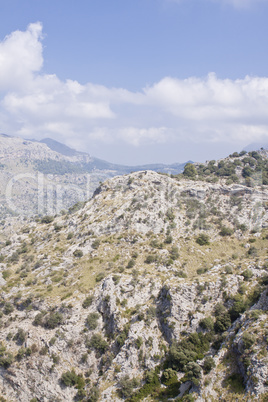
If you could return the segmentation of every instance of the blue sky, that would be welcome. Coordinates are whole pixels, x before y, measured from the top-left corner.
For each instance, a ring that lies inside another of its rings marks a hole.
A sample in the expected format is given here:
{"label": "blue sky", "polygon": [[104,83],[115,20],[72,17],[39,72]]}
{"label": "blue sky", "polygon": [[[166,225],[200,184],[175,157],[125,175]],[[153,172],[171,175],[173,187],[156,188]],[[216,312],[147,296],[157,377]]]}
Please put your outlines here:
{"label": "blue sky", "polygon": [[95,156],[114,162],[128,164],[159,162],[169,163],[196,160],[215,159],[242,148],[250,142],[268,142],[268,0],[80,0],[76,2],[68,0],[0,0],[0,110],[1,132],[36,139],[51,137]]}

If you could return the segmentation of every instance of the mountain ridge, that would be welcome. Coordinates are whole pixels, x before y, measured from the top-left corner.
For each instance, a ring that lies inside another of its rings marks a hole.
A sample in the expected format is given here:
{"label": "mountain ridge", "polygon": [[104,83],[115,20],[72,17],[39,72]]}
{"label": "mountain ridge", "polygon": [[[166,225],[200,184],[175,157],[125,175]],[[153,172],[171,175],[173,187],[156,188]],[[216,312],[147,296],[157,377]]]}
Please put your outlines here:
{"label": "mountain ridge", "polygon": [[1,328],[0,372],[2,397],[12,401],[38,400],[127,401],[164,401],[170,399],[200,401],[213,399],[265,401],[268,394],[267,375],[267,314],[268,306],[267,283],[268,193],[267,186],[259,183],[249,187],[247,182],[227,184],[225,177],[216,183],[201,181],[185,175],[173,177],[150,171],[143,171],[115,177],[103,182],[89,201],[75,205],[68,211],[56,217],[47,215],[33,220],[28,219],[16,230],[2,223],[1,264]]}

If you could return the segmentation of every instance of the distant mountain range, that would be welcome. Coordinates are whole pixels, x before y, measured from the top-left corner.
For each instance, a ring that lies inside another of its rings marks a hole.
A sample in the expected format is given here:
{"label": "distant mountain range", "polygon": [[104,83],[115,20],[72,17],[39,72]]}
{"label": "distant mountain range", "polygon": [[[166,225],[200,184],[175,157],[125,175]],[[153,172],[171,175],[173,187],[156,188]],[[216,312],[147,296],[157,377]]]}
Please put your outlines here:
{"label": "distant mountain range", "polygon": [[40,141],[15,137],[0,133],[0,216],[4,217],[10,214],[21,215],[33,215],[54,214],[71,207],[74,203],[87,200],[91,197],[97,186],[108,178],[137,171],[149,170],[171,174],[177,174],[182,172],[187,162],[167,165],[163,164],[154,164],[130,166],[115,164],[93,157],[87,153],[77,151],[61,143],[50,138],[46,138]]}
{"label": "distant mountain range", "polygon": [[244,148],[242,149],[245,150],[247,152],[249,152],[259,150],[262,148],[268,150],[268,143],[263,143],[253,142],[255,143],[251,143]]}
{"label": "distant mountain range", "polygon": [[[118,172],[118,174],[126,174],[132,172],[144,170],[149,170],[166,173],[173,174],[177,174],[182,172],[185,164],[193,161],[188,161],[183,163],[163,164],[158,163],[152,164],[148,164],[132,166],[116,164],[111,163],[101,159],[93,157],[91,157],[91,161],[87,163],[87,165],[83,167],[87,172],[92,171],[96,169],[101,170],[110,170]],[[78,156],[82,158],[82,159],[89,155],[89,154],[82,152],[77,151],[57,141],[50,138],[45,138],[40,141],[30,140],[46,144],[50,149],[62,155],[71,157]]]}

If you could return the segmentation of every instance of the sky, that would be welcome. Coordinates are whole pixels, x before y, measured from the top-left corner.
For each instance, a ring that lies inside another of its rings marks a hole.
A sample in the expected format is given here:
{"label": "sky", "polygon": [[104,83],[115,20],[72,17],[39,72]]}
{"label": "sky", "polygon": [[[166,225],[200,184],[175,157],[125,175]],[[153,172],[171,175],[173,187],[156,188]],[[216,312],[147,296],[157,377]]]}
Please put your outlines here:
{"label": "sky", "polygon": [[268,0],[77,0],[0,0],[0,132],[15,136],[38,139],[50,137],[76,149],[111,162],[132,165],[151,163],[176,163],[190,160],[199,161],[222,158],[235,151],[239,151],[251,142],[268,143]]}

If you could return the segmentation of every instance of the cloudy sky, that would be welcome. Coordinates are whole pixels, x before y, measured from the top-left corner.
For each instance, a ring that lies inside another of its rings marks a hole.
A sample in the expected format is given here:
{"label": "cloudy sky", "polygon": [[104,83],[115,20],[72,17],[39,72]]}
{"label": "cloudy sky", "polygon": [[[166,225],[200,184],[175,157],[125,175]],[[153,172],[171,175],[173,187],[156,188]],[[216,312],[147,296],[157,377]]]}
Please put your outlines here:
{"label": "cloudy sky", "polygon": [[200,161],[223,157],[253,142],[268,142],[268,0],[78,0],[0,0],[0,132],[23,137],[39,139],[50,137],[77,149],[108,161],[126,164],[134,164],[158,162],[169,163],[191,160]]}

